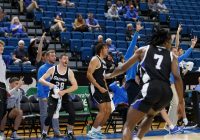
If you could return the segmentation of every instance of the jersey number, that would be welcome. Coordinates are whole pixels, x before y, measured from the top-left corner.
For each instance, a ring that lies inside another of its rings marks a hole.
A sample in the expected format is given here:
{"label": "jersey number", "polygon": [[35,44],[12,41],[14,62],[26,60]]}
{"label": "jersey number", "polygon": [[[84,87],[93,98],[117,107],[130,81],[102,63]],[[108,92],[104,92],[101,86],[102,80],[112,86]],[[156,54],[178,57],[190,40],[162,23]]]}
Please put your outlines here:
{"label": "jersey number", "polygon": [[56,86],[59,87],[60,90],[63,90],[64,88],[64,82],[56,82]]}
{"label": "jersey number", "polygon": [[158,59],[156,66],[155,65],[156,69],[160,70],[161,68],[161,64],[163,60],[163,55],[154,54],[154,59],[156,59],[157,60]]}

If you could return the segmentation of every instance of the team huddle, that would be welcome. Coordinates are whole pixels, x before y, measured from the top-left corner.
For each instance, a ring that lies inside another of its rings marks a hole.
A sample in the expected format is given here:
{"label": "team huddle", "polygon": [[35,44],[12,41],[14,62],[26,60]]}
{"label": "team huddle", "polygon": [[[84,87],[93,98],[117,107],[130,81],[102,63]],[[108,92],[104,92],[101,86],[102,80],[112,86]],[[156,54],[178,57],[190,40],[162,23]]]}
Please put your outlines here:
{"label": "team huddle", "polygon": [[[164,117],[162,118],[168,117],[164,108],[169,105],[172,99],[174,98],[177,105],[174,114],[175,120],[169,118],[172,122],[168,121],[168,129],[176,131],[181,131],[182,127],[176,127],[176,125],[178,118],[177,112],[181,112],[184,124],[187,125],[187,119],[185,114],[185,110],[183,94],[184,90],[182,80],[180,75],[178,63],[181,61],[177,55],[173,52],[176,48],[171,46],[171,34],[167,31],[158,27],[157,27],[147,45],[134,50],[125,63],[119,66],[111,73],[105,73],[106,69],[106,65],[104,59],[108,54],[108,48],[106,44],[100,43],[95,46],[96,55],[90,61],[87,72],[87,77],[91,84],[89,85],[90,93],[94,102],[97,104],[98,109],[98,113],[91,129],[87,134],[88,138],[99,139],[107,138],[101,131],[102,128],[106,123],[112,111],[111,106],[111,99],[108,86],[105,79],[110,79],[127,72],[138,62],[139,68],[142,73],[140,73],[140,83],[142,83],[142,87],[139,93],[135,93],[134,89],[130,92],[134,92],[135,97],[131,104],[129,104],[129,108],[127,114],[126,121],[123,127],[123,131],[122,140],[138,140],[142,139],[149,129],[155,116],[161,112]],[[59,122],[58,120],[61,107],[69,114],[67,128],[67,137],[72,140],[76,139],[73,133],[73,131],[75,120],[75,110],[71,98],[71,93],[75,91],[78,87],[78,85],[73,72],[67,65],[69,60],[67,55],[65,54],[60,55],[58,65],[54,65],[56,60],[55,51],[51,50],[46,53],[47,62],[38,69],[38,95],[40,107],[40,118],[42,133],[41,139],[45,140],[47,137],[47,132],[51,122],[54,130],[54,135],[58,136],[62,135],[59,130]],[[137,23],[134,38],[142,28],[141,23]],[[133,129],[138,125],[139,125],[137,132],[136,137],[132,138]],[[195,36],[191,42],[192,49],[196,45],[197,39]],[[173,76],[173,83],[169,78]],[[174,89],[171,88],[173,85]],[[131,79],[136,79],[135,77]],[[176,95],[174,92],[175,89]],[[180,26],[178,30],[180,30]]]}

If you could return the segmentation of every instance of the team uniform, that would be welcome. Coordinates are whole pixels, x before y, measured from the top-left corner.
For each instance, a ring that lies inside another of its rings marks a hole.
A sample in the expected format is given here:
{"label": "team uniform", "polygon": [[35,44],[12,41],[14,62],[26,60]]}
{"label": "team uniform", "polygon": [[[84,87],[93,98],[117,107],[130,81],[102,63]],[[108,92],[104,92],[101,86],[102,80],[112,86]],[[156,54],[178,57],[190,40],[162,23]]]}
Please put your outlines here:
{"label": "team uniform", "polygon": [[[66,73],[62,75],[58,72],[58,66],[54,66],[54,73],[50,82],[51,83],[55,85],[60,89],[58,90],[62,90],[66,89],[69,84],[68,74],[69,72],[69,68],[66,69]],[[62,106],[65,111],[69,113],[69,117],[68,122],[69,125],[73,125],[75,121],[75,111],[70,95],[66,93],[63,97],[62,95]],[[48,115],[47,119],[45,121],[45,125],[48,127],[58,107],[58,104],[60,99],[56,99],[51,96],[55,93],[54,92],[52,88],[49,93],[48,104],[48,110],[47,108]]]}
{"label": "team uniform", "polygon": [[[101,60],[99,56],[97,54],[96,56],[98,59],[100,63],[100,67],[98,68],[94,71],[93,76],[97,83],[102,87],[106,89],[107,89],[106,86],[105,79],[104,81],[104,76],[106,69],[107,68],[104,60]],[[106,102],[110,102],[111,100],[108,92],[104,93],[102,93],[92,84],[91,83],[89,90],[95,102],[99,104]]]}
{"label": "team uniform", "polygon": [[173,94],[170,85],[169,79],[171,71],[171,65],[173,57],[172,58],[172,53],[169,51],[164,47],[157,46],[157,47],[150,46],[146,46],[146,51],[143,59],[140,63],[142,69],[146,71],[145,72],[142,77],[142,80],[144,84],[141,91],[142,97],[141,99],[136,100],[136,102],[132,104],[133,108],[145,113],[149,113],[148,112],[151,108],[155,111],[159,111],[161,110],[170,103]]}

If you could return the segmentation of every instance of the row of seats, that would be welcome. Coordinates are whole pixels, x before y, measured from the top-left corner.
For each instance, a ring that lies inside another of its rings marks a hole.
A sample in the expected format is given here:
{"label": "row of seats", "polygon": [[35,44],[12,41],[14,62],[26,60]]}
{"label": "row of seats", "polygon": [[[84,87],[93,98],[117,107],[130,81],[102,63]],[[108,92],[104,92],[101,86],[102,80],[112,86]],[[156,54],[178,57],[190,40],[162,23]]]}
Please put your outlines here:
{"label": "row of seats", "polygon": [[25,46],[29,46],[30,44],[30,38],[18,38],[14,37],[8,38],[4,37],[0,37],[0,40],[4,41],[6,47],[7,46],[17,46],[19,41],[19,40],[23,40],[25,42]]}
{"label": "row of seats", "polygon": [[[71,2],[77,3],[81,2],[82,3],[106,3],[106,0],[71,0]],[[58,4],[57,0],[38,0],[38,4],[45,5],[58,5]]]}

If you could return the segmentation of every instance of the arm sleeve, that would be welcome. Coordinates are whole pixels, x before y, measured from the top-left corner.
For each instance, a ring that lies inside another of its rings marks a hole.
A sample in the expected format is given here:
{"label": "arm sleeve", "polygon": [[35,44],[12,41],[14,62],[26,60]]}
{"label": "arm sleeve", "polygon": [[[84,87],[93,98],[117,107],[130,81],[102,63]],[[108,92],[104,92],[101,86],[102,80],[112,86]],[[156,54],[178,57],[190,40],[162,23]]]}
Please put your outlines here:
{"label": "arm sleeve", "polygon": [[178,62],[180,62],[185,59],[188,58],[191,53],[193,49],[194,48],[189,48],[186,52],[179,57],[178,58]]}
{"label": "arm sleeve", "polygon": [[132,56],[137,42],[138,36],[138,32],[135,32],[132,40],[129,46],[125,55],[125,61],[126,61]]}

